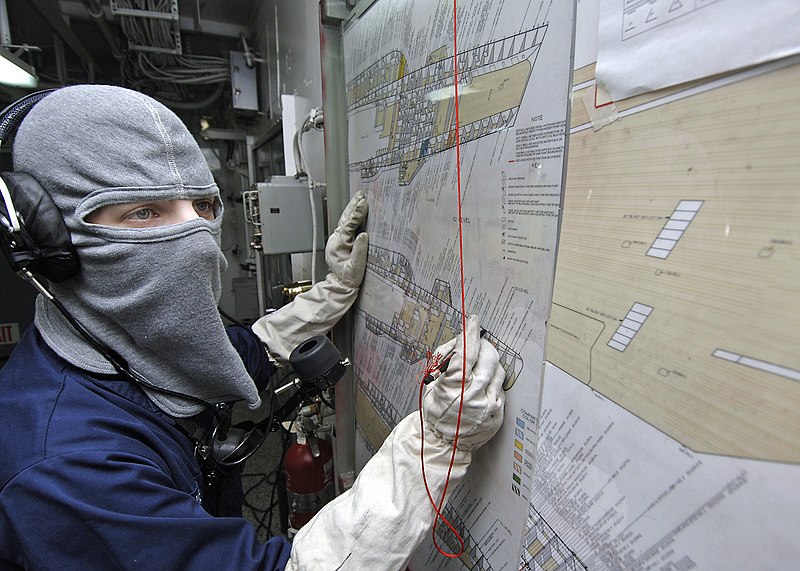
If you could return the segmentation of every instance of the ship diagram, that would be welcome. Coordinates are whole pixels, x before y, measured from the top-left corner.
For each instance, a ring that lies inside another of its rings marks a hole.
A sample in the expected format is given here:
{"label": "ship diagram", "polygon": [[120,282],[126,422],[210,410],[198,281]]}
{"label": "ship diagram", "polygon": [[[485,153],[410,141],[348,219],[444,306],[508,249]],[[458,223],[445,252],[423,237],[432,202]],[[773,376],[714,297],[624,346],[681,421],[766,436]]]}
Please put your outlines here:
{"label": "ship diagram", "polygon": [[348,116],[374,108],[373,134],[380,140],[375,154],[350,164],[351,171],[360,172],[361,180],[371,180],[382,170],[398,167],[398,182],[403,187],[411,182],[427,158],[453,148],[457,143],[465,144],[494,133],[513,127],[547,29],[547,23],[516,34],[460,52],[457,57],[458,89],[458,122],[456,116],[453,58],[448,55],[446,45],[430,53],[425,67],[408,72],[406,57],[399,51],[391,51],[352,80],[347,86]]}
{"label": "ship diagram", "polygon": [[[414,282],[410,265],[405,257],[396,252],[370,245],[367,262],[367,273],[361,299],[356,311],[364,318],[367,329],[374,334],[387,336],[402,347],[401,359],[409,363],[417,363],[424,360],[437,347],[456,337],[461,330],[462,314],[452,303],[449,283],[437,279],[432,290],[426,290]],[[506,391],[512,387],[521,372],[523,364],[521,356],[489,330],[482,337],[492,343],[498,351],[501,365],[507,373],[503,387]]]}

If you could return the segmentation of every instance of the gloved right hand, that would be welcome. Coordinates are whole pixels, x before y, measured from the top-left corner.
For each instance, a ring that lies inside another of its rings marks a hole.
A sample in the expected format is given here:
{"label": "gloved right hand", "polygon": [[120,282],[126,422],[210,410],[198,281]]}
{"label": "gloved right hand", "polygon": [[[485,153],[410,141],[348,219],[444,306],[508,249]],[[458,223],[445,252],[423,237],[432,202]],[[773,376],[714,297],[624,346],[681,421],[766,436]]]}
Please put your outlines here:
{"label": "gloved right hand", "polygon": [[359,288],[363,279],[366,267],[368,248],[368,236],[366,232],[362,232],[356,235],[357,228],[365,222],[368,211],[368,202],[362,191],[358,190],[346,206],[340,217],[338,224],[326,243],[325,254],[326,263],[333,274],[343,286],[350,288]]}
{"label": "gloved right hand", "polygon": [[[466,356],[463,350],[463,336],[459,336],[437,350],[442,357],[455,350],[446,372],[426,388],[423,404],[424,431],[422,433],[417,410],[406,416],[391,432],[375,455],[367,462],[350,489],[327,504],[295,536],[287,571],[299,571],[309,569],[339,569],[343,571],[369,569],[405,570],[413,552],[431,530],[435,517],[435,510],[429,498],[441,499],[449,481],[450,492],[464,479],[473,451],[486,442],[498,431],[503,419],[504,394],[502,387],[505,375],[496,350],[488,341],[480,339],[477,317],[470,316],[466,326]],[[467,370],[463,409],[456,454],[452,455],[461,389],[462,373]],[[420,451],[424,447],[426,488],[423,479]]]}
{"label": "gloved right hand", "polygon": [[[455,441],[463,373],[466,369],[466,375],[461,422],[458,432],[457,449],[464,451],[474,451],[494,436],[502,425],[504,401],[503,383],[505,379],[505,372],[500,364],[498,353],[492,344],[480,336],[477,316],[468,316],[466,331],[436,350],[441,360],[452,351],[454,352],[446,371],[425,388],[422,411],[425,426],[438,438],[451,445]],[[464,351],[464,335],[466,339],[466,355]]]}

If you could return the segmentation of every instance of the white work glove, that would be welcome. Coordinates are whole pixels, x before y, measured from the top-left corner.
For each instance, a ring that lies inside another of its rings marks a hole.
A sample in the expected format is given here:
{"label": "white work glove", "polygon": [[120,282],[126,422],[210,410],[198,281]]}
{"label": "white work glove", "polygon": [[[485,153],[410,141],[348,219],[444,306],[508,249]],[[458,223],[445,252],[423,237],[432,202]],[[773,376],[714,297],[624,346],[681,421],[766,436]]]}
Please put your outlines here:
{"label": "white work glove", "polygon": [[[461,364],[469,366],[461,426],[465,433],[459,437],[447,490],[455,489],[466,473],[474,449],[489,440],[497,431],[502,421],[504,397],[502,390],[504,375],[497,352],[488,342],[480,342],[476,317],[471,317],[467,324],[467,358],[463,359],[463,344],[461,335],[455,341],[455,352],[446,375],[442,376],[428,388],[423,405],[424,431],[420,427],[419,412],[412,413],[398,424],[359,474],[352,488],[323,507],[312,520],[300,529],[294,539],[290,559],[286,567],[288,571],[327,569],[346,571],[403,571],[415,549],[432,530],[435,514],[423,482],[420,449],[424,440],[425,475],[432,498],[438,504],[442,496],[453,449],[446,441],[452,439],[460,394]],[[458,396],[452,401],[456,390],[451,384],[458,378]],[[447,352],[448,344],[438,350]]]}
{"label": "white work glove", "polygon": [[[504,400],[503,384],[506,372],[499,365],[499,359],[496,349],[486,340],[480,338],[480,328],[476,316],[470,316],[467,321],[465,336],[461,335],[436,349],[440,362],[454,350],[447,371],[432,383],[426,386],[423,399],[423,415],[433,434],[450,445],[454,442],[461,398],[463,369],[467,371],[464,388],[463,406],[457,444],[459,450],[475,450],[493,437],[502,425]],[[464,355],[464,336],[466,339],[466,358]]]}
{"label": "white work glove", "polygon": [[360,189],[353,197],[345,208],[340,218],[337,226],[327,241],[325,255],[326,262],[335,279],[343,286],[355,289],[359,288],[362,282],[366,267],[368,247],[368,237],[365,231],[356,235],[356,230],[366,219],[368,211],[368,203],[363,193]]}
{"label": "white work glove", "polygon": [[325,334],[334,326],[355,301],[365,272],[368,248],[368,237],[366,232],[356,233],[357,228],[365,221],[368,210],[367,200],[360,189],[344,209],[336,228],[327,241],[325,252],[325,258],[330,271],[325,280],[317,283],[308,291],[299,295],[289,304],[255,322],[251,328],[267,346],[270,355],[279,365],[288,366],[290,353],[303,342],[316,335]]}

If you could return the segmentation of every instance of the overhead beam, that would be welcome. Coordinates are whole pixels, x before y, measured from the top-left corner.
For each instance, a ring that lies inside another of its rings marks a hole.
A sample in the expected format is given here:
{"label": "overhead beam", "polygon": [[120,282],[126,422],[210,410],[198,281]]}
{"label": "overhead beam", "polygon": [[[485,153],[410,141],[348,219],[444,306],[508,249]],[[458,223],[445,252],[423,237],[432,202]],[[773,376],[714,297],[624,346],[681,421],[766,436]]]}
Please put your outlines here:
{"label": "overhead beam", "polygon": [[58,7],[58,2],[52,2],[52,0],[27,0],[30,5],[45,19],[55,32],[69,47],[79,58],[88,69],[91,77],[93,77],[96,64],[94,59],[78,37],[75,34],[65,21],[61,12]]}

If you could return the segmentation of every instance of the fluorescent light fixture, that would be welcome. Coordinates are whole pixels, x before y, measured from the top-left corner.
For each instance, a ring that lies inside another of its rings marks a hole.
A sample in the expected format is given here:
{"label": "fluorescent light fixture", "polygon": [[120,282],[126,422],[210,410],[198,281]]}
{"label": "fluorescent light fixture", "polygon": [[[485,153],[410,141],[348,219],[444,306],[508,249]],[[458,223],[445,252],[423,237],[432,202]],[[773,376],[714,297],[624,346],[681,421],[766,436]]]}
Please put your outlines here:
{"label": "fluorescent light fixture", "polygon": [[4,48],[0,48],[0,83],[7,85],[18,87],[35,88],[38,84],[38,79],[33,68]]}

